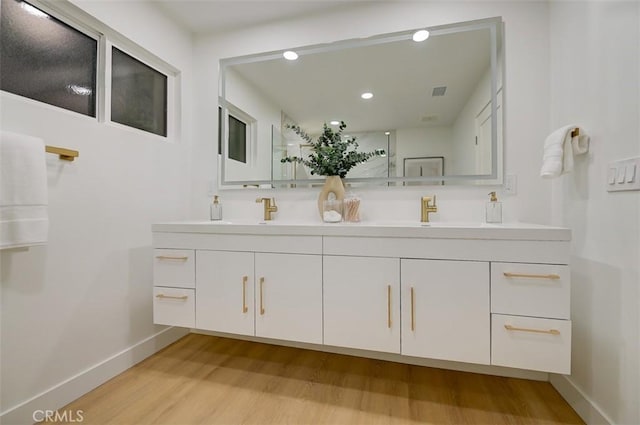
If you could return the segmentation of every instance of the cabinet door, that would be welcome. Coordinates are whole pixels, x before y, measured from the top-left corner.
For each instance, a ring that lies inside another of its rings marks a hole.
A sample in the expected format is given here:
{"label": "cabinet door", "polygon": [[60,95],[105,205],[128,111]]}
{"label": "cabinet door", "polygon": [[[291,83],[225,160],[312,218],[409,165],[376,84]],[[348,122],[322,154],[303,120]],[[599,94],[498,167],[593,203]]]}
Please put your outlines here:
{"label": "cabinet door", "polygon": [[400,260],[391,258],[375,258],[332,256],[325,256],[323,265],[324,283],[324,343],[329,345],[396,353],[400,353],[400,299],[399,295],[400,269]]}
{"label": "cabinet door", "polygon": [[322,256],[314,255],[280,254],[256,253],[255,258],[256,286],[256,336],[286,340],[322,344]]}
{"label": "cabinet door", "polygon": [[490,326],[489,263],[483,262],[461,261],[417,260],[403,259],[401,263],[402,287],[402,354],[406,355],[465,362],[490,364]]}
{"label": "cabinet door", "polygon": [[199,249],[196,254],[196,328],[245,335],[254,335],[254,254],[249,252],[204,251]]}

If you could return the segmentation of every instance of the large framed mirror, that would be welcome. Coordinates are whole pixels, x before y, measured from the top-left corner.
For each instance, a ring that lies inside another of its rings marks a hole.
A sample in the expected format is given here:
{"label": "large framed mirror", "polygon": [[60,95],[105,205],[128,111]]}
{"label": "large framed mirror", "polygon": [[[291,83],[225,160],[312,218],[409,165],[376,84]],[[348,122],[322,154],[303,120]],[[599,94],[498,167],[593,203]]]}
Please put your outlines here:
{"label": "large framed mirror", "polygon": [[[314,176],[301,164],[281,162],[285,156],[304,156],[308,154],[309,144],[289,129],[290,124],[299,126],[315,139],[325,123],[344,121],[347,126],[343,133],[349,137],[356,137],[360,151],[379,151],[379,155],[351,170],[345,180],[358,184],[393,185],[444,184],[501,184],[502,178],[503,111],[502,103],[504,74],[503,27],[501,17],[428,28],[428,39],[419,42],[412,39],[417,29],[371,37],[289,49],[297,55],[297,60],[284,59],[282,51],[223,59],[220,63],[219,134],[220,187],[302,187],[317,183],[322,176]],[[361,97],[365,93],[373,94],[368,100]]]}

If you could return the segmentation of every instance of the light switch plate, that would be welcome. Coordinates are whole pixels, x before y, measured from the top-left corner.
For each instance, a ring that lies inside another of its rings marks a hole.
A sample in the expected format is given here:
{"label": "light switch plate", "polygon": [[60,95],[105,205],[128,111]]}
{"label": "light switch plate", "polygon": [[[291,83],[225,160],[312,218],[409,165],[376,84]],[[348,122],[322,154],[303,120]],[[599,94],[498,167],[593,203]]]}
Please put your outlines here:
{"label": "light switch plate", "polygon": [[515,175],[506,175],[505,178],[503,188],[503,194],[512,196],[517,194],[517,176]]}
{"label": "light switch plate", "polygon": [[640,190],[640,179],[638,175],[640,172],[640,157],[635,157],[611,162],[608,166],[607,181],[607,191],[611,192],[616,191],[627,191]]}

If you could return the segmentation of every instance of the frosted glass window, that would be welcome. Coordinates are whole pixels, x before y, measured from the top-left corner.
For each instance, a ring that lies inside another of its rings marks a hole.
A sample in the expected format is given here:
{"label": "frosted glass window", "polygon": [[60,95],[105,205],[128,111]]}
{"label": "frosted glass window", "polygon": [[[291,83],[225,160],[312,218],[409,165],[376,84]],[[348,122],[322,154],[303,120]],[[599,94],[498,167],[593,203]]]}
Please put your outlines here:
{"label": "frosted glass window", "polygon": [[229,158],[241,162],[246,163],[246,145],[247,139],[246,135],[247,131],[247,124],[229,114],[229,119],[228,123],[229,127]]}
{"label": "frosted glass window", "polygon": [[111,100],[111,120],[118,123],[163,136],[167,136],[167,76],[114,47],[112,47],[112,77]]}
{"label": "frosted glass window", "polygon": [[10,0],[0,0],[0,89],[15,94],[90,116],[96,117],[96,84],[97,40],[81,32],[24,1]]}

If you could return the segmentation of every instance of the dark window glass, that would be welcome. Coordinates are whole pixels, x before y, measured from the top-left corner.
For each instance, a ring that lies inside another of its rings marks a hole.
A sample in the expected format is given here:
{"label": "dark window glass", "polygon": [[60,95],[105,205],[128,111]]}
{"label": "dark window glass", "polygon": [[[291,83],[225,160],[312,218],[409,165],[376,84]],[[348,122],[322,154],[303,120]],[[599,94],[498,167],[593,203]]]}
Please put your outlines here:
{"label": "dark window glass", "polygon": [[229,158],[245,163],[246,163],[246,124],[229,114]]}
{"label": "dark window glass", "polygon": [[221,107],[218,107],[218,154],[222,154],[222,127],[221,125],[222,121],[222,116],[223,116]]}
{"label": "dark window glass", "polygon": [[111,121],[163,136],[167,136],[167,76],[146,65],[113,46],[112,53]]}
{"label": "dark window glass", "polygon": [[0,89],[15,94],[90,116],[96,117],[96,83],[97,41],[68,25],[25,2],[13,0],[0,0]]}

